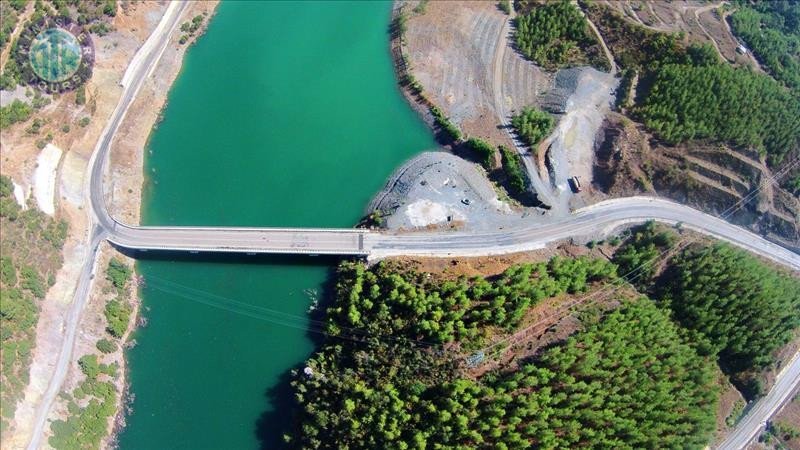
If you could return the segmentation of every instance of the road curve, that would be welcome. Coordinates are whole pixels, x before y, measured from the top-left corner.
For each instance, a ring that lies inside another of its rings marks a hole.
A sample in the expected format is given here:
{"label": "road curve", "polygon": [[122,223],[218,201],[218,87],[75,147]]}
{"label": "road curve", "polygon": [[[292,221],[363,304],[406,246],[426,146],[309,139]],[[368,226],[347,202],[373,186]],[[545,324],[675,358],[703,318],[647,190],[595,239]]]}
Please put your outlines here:
{"label": "road curve", "polygon": [[[57,362],[46,390],[35,412],[33,429],[27,450],[35,450],[40,447],[47,419],[54,400],[61,389],[73,351],[78,324],[91,287],[97,253],[100,243],[108,238],[106,230],[108,222],[98,223],[97,219],[98,215],[93,212],[89,214],[92,221],[89,232],[87,252],[70,308],[67,313],[64,324],[64,338]],[[93,175],[99,170],[98,177],[93,181],[102,183],[103,164],[96,164],[97,158],[106,158],[108,148],[119,125],[147,73],[152,69],[165,48],[182,12],[186,6],[186,2],[173,2],[168,7],[158,26],[133,58],[123,78],[123,94],[90,159],[88,171]],[[91,189],[96,188],[90,177],[84,189],[93,207]],[[134,83],[131,76],[137,76]],[[109,217],[106,212],[103,217]]]}

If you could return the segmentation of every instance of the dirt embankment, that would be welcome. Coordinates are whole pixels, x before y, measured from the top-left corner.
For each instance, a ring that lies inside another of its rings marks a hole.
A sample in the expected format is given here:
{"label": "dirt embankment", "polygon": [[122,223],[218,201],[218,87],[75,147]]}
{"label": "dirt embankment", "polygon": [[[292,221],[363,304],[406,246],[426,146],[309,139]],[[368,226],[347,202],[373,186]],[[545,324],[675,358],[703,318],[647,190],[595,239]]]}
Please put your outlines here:
{"label": "dirt embankment", "polygon": [[[513,51],[503,52],[503,61],[496,61],[498,46],[507,45],[503,31],[509,16],[500,11],[495,2],[474,2],[464,1],[442,2],[428,2],[423,12],[413,12],[416,2],[409,2],[403,7],[408,17],[403,49],[410,71],[423,88],[424,94],[469,136],[477,137],[513,148],[509,135],[500,126],[498,107],[495,96],[499,96],[509,111],[518,110],[535,102],[537,96],[550,88],[553,79]],[[502,67],[500,84],[508,96],[495,91],[496,64]]]}
{"label": "dirt embankment", "polygon": [[730,63],[743,66],[748,65],[757,69],[759,64],[748,54],[742,54],[736,50],[739,44],[736,38],[732,34],[725,20],[727,13],[722,2],[710,3],[706,1],[694,0],[678,2],[666,0],[602,0],[603,4],[613,9],[630,22],[659,32],[684,33],[691,42],[704,43],[710,44],[717,52],[720,57]]}
{"label": "dirt embankment", "polygon": [[[166,8],[166,2],[147,1],[143,2],[121,2],[111,25],[112,31],[102,36],[92,35],[96,54],[92,78],[85,84],[85,101],[78,101],[78,91],[48,96],[49,104],[36,111],[31,119],[3,130],[0,148],[3,174],[11,177],[27,198],[32,190],[38,154],[37,141],[48,134],[52,135],[52,143],[65,152],[57,163],[54,187],[54,215],[69,222],[69,234],[63,249],[64,264],[58,272],[53,286],[47,293],[47,301],[42,302],[30,372],[30,382],[18,407],[10,431],[2,433],[2,448],[24,448],[29,439],[37,406],[46,388],[60,351],[66,312],[69,308],[82,263],[87,254],[88,223],[84,201],[84,186],[87,164],[99,136],[121,95],[120,80],[132,57],[159,22]],[[178,34],[173,37],[158,67],[144,85],[138,100],[132,107],[114,144],[108,180],[115,214],[133,223],[138,222],[142,181],[142,150],[150,130],[166,100],[169,87],[179,71],[184,51],[193,39],[181,46]],[[102,306],[97,303],[100,288],[95,287],[91,295],[77,335],[85,337],[92,335],[92,327],[103,317]],[[73,360],[65,387],[71,386],[79,372],[75,362],[79,356],[92,352],[97,353],[94,343],[80,338],[73,352]],[[206,14],[204,23],[208,22],[217,2],[196,2],[190,6],[181,21],[190,21],[196,14]],[[103,247],[99,261],[107,261],[115,251],[109,247]],[[121,351],[107,357],[123,362]],[[31,125],[37,118],[40,124],[36,132],[31,132]],[[63,412],[63,405],[55,404],[54,410]],[[121,390],[125,379],[121,376],[118,386]],[[64,417],[57,413],[49,418]],[[31,99],[34,91],[28,88]]]}
{"label": "dirt embankment", "polygon": [[[183,24],[198,15],[204,16],[203,25],[185,44],[180,44],[181,33],[177,32],[170,37],[170,41],[152,75],[144,83],[121,124],[112,144],[109,168],[105,181],[106,202],[112,215],[126,223],[139,224],[142,190],[145,180],[143,167],[145,147],[151,131],[157,122],[166,103],[170,88],[180,71],[185,52],[202,33],[213,15],[218,1],[193,2],[179,20]],[[96,341],[104,335],[106,320],[104,316],[105,305],[110,296],[107,281],[94,284],[79,327],[79,334],[73,352],[73,360],[62,390],[70,392],[85,378],[77,364],[77,359],[86,354],[97,354],[106,363],[116,362],[120,367],[120,376],[115,381],[118,393],[117,414],[109,422],[109,434],[104,440],[104,445],[110,445],[116,437],[116,431],[125,426],[124,395],[128,395],[127,382],[127,366],[122,349],[136,342],[128,342],[128,338],[139,322],[139,302],[134,284],[130,294],[133,311],[127,332],[120,341],[122,345],[118,351],[104,356],[96,349]],[[112,256],[123,260],[132,265],[133,260],[124,256],[109,245],[102,245],[97,265],[99,273],[103,273]],[[68,413],[65,401],[59,399],[55,403],[48,420],[53,420],[66,417]]]}
{"label": "dirt embankment", "polygon": [[790,427],[794,429],[796,434],[790,432],[778,435],[778,439],[790,450],[800,450],[800,391],[794,393],[794,396],[790,402],[784,406],[782,410],[777,414],[772,421],[774,428],[786,429]]}
{"label": "dirt embankment", "polygon": [[769,239],[794,250],[800,249],[800,199],[780,188],[773,179],[775,173],[769,169],[759,155],[734,149],[718,143],[696,142],[672,147],[659,144],[642,126],[618,114],[612,114],[606,122],[604,141],[598,147],[597,164],[594,170],[595,183],[601,191],[613,197],[621,197],[646,193],[665,196],[721,217],[750,229]]}

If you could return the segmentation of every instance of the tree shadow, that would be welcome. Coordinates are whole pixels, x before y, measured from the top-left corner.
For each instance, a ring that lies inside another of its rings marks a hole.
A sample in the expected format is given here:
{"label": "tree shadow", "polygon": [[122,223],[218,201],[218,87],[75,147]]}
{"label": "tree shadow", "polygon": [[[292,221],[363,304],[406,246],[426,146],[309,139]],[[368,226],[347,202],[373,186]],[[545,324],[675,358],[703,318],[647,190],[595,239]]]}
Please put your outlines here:
{"label": "tree shadow", "polygon": [[[309,312],[309,320],[321,321],[325,319],[325,312],[335,298],[336,274],[339,263],[348,259],[337,256],[322,255],[315,257],[304,255],[274,255],[264,254],[248,255],[244,254],[203,252],[197,254],[180,251],[138,251],[115,246],[121,253],[141,261],[194,262],[200,262],[227,265],[253,264],[258,265],[326,266],[329,268],[320,289],[315,308]],[[262,412],[254,424],[254,432],[260,444],[260,449],[273,449],[290,448],[283,438],[284,434],[292,435],[295,429],[294,424],[298,411],[298,405],[294,399],[291,383],[295,371],[301,372],[309,355],[305,355],[301,362],[283,372],[280,376],[276,384],[265,390],[264,395],[271,408]],[[324,342],[327,336],[318,332],[313,332],[310,327],[306,331],[306,336],[314,345],[313,355]]]}
{"label": "tree shadow", "polygon": [[264,450],[289,448],[288,444],[283,440],[283,434],[291,432],[292,424],[296,415],[296,404],[290,384],[293,377],[292,372],[302,370],[303,362],[281,374],[278,383],[274,386],[267,389],[264,394],[268,402],[272,405],[272,409],[262,412],[255,424],[255,434],[260,443],[260,449]]}
{"label": "tree shadow", "polygon": [[[306,356],[304,361],[286,370],[280,377],[277,383],[265,391],[264,396],[272,408],[261,413],[255,424],[255,434],[260,444],[260,449],[265,450],[290,448],[283,438],[284,433],[292,436],[296,428],[294,424],[297,419],[299,406],[294,398],[291,382],[295,373],[301,373],[305,365]],[[320,321],[325,320],[325,312],[335,298],[336,274],[336,264],[332,264],[321,287],[321,293],[318,299],[316,308],[309,312],[309,319]],[[320,333],[306,331],[306,337],[314,343],[313,355],[325,341],[326,336]]]}

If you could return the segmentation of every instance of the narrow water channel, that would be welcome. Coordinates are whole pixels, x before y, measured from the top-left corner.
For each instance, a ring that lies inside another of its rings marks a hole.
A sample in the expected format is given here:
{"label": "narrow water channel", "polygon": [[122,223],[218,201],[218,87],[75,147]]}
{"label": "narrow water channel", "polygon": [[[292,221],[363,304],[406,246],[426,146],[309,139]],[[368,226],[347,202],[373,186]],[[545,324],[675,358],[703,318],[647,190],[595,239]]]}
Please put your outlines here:
{"label": "narrow water channel", "polygon": [[[364,206],[396,166],[415,154],[435,146],[431,136],[397,90],[388,49],[389,2],[226,1],[221,4],[206,34],[188,51],[182,71],[170,93],[163,121],[153,133],[146,152],[146,185],[142,208],[145,224],[350,227],[361,217]],[[198,256],[165,254],[140,259],[138,267],[145,279],[142,297],[147,326],[135,333],[137,345],[128,351],[134,408],[119,439],[121,449],[247,449],[272,446],[290,413],[281,402],[289,391],[284,375],[314,351],[306,311],[336,262],[335,258]]]}

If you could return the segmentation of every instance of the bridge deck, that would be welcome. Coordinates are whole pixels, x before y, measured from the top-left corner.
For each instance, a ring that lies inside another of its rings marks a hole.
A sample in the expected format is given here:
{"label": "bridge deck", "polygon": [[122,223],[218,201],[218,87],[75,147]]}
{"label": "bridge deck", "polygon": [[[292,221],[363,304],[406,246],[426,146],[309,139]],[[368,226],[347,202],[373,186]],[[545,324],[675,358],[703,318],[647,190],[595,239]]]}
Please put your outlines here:
{"label": "bridge deck", "polygon": [[364,248],[364,235],[371,232],[366,230],[344,229],[303,229],[281,228],[231,228],[219,227],[215,228],[195,227],[132,227],[116,224],[109,236],[109,240],[118,245],[129,248],[144,250],[167,250],[258,253],[322,254],[345,255],[367,255],[369,251]]}

